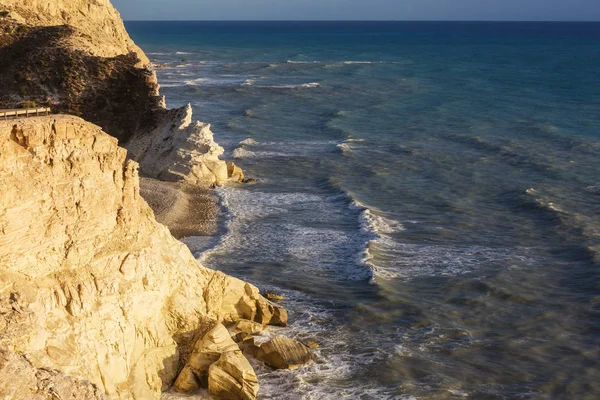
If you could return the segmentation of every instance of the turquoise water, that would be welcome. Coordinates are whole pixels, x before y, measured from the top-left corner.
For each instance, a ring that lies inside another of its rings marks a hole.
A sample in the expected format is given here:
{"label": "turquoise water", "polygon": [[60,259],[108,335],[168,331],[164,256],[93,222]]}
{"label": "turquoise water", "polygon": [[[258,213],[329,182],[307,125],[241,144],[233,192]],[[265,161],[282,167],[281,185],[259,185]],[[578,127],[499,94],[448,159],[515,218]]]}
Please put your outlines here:
{"label": "turquoise water", "polygon": [[600,24],[508,23],[250,23],[197,22],[165,23],[129,22],[127,29],[155,63],[163,65],[157,72],[170,107],[192,103],[196,118],[212,124],[216,139],[257,184],[218,189],[228,214],[219,243],[210,249],[197,249],[200,260],[206,265],[253,282],[264,290],[284,294],[292,322],[285,334],[319,343],[317,364],[295,372],[268,370],[258,365],[262,399],[600,399],[600,289],[598,275],[600,235],[600,89]]}

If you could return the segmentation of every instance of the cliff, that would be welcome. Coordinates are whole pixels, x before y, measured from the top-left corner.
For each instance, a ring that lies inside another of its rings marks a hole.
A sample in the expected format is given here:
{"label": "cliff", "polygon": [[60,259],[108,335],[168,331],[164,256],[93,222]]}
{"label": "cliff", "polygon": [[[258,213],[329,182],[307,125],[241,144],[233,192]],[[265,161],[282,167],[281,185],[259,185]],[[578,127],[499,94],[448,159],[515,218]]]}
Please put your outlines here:
{"label": "cliff", "polygon": [[130,150],[130,157],[139,162],[141,174],[149,177],[206,186],[227,181],[232,177],[227,174],[226,163],[218,158],[224,151],[214,142],[209,125],[202,123],[193,123],[190,106],[175,111],[167,109],[154,73],[146,56],[129,37],[118,13],[108,0],[0,0],[0,88],[0,108],[15,108],[28,105],[48,105],[56,112],[79,116],[102,127],[106,132],[118,139],[120,144]]}
{"label": "cliff", "polygon": [[[156,222],[152,211],[139,195],[138,163],[126,159],[126,151],[118,147],[116,139],[106,134],[99,127],[73,116],[49,116],[16,121],[0,121],[0,252],[0,371],[19,371],[14,380],[0,379],[0,394],[10,396],[16,386],[36,392],[45,373],[51,376],[43,382],[77,382],[62,389],[72,398],[102,398],[103,392],[115,399],[155,399],[172,384],[191,353],[197,340],[216,324],[247,320],[267,324],[286,325],[287,317],[285,310],[260,296],[256,287],[199,265],[185,245],[172,237],[167,228]],[[250,367],[239,351],[229,351],[212,360],[209,380],[220,393],[227,387],[250,388],[254,396],[257,389],[254,372],[240,373],[239,368]]]}
{"label": "cliff", "polygon": [[67,25],[73,27],[77,33],[69,38],[70,48],[82,50],[92,55],[107,58],[134,52],[142,64],[148,66],[150,62],[142,51],[130,38],[117,11],[108,0],[1,0],[0,7],[5,11],[10,12],[13,19],[24,22],[28,25],[38,27]]}

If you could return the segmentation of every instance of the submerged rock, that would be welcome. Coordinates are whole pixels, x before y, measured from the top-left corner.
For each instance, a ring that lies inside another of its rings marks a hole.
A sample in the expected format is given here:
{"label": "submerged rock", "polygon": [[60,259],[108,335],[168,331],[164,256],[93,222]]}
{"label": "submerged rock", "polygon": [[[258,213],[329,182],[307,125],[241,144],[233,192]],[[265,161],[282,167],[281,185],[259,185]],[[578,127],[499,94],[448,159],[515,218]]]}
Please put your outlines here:
{"label": "submerged rock", "polygon": [[308,347],[295,340],[281,336],[277,336],[268,342],[261,345],[257,353],[256,357],[271,367],[278,369],[294,369],[313,362],[314,356]]}
{"label": "submerged rock", "polygon": [[264,295],[268,300],[275,301],[282,301],[284,300],[284,296],[271,293],[268,293]]}

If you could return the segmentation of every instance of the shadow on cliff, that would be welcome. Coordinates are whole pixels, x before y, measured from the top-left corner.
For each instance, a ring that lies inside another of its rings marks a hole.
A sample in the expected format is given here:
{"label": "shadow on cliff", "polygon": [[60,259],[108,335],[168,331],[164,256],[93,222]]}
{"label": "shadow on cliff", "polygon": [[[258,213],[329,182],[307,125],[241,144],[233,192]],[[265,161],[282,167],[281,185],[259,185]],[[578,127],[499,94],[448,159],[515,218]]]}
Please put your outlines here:
{"label": "shadow on cliff", "polygon": [[67,26],[31,27],[5,19],[0,20],[0,108],[12,108],[42,106],[51,106],[54,112],[76,115],[100,126],[123,144],[138,132],[151,130],[162,100],[158,95],[156,82],[149,70],[137,67],[139,60],[135,53],[109,58],[95,57],[68,44],[80,35],[74,28]]}

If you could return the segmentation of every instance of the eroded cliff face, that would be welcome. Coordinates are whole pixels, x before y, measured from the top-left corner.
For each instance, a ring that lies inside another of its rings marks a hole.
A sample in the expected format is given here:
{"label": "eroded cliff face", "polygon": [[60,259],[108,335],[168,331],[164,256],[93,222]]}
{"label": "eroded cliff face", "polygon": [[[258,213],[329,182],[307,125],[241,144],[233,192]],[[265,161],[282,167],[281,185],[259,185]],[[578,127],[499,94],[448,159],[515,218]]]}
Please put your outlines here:
{"label": "eroded cliff face", "polygon": [[68,25],[76,29],[78,33],[69,38],[72,48],[82,50],[99,57],[113,57],[135,52],[143,65],[150,65],[149,61],[143,52],[130,38],[125,28],[118,12],[108,0],[2,0],[0,4],[0,11],[6,11],[11,12],[14,19],[24,22],[28,25],[37,26],[49,26]]}
{"label": "eroded cliff face", "polygon": [[73,116],[52,116],[13,121],[0,121],[0,293],[0,349],[17,354],[25,354],[32,367],[60,370],[64,374],[87,379],[115,399],[153,399],[172,384],[198,336],[219,321],[228,322],[246,319],[269,324],[286,325],[287,317],[285,310],[260,296],[256,287],[199,265],[185,245],[173,238],[167,228],[157,223],[151,210],[139,194],[138,164],[126,158],[126,151],[117,146],[117,140],[103,132],[99,127]]}
{"label": "eroded cliff face", "polygon": [[118,13],[108,0],[0,0],[0,88],[0,108],[15,108],[29,105],[50,106],[54,111],[79,116],[102,127],[109,134],[119,139],[120,144],[131,150],[132,157],[139,161],[142,175],[159,179],[180,180],[199,185],[211,185],[229,180],[225,161],[219,160],[222,150],[213,140],[208,124],[192,122],[191,108],[187,107],[177,110],[167,110],[164,99],[159,94],[159,86],[146,56],[129,37]]}

